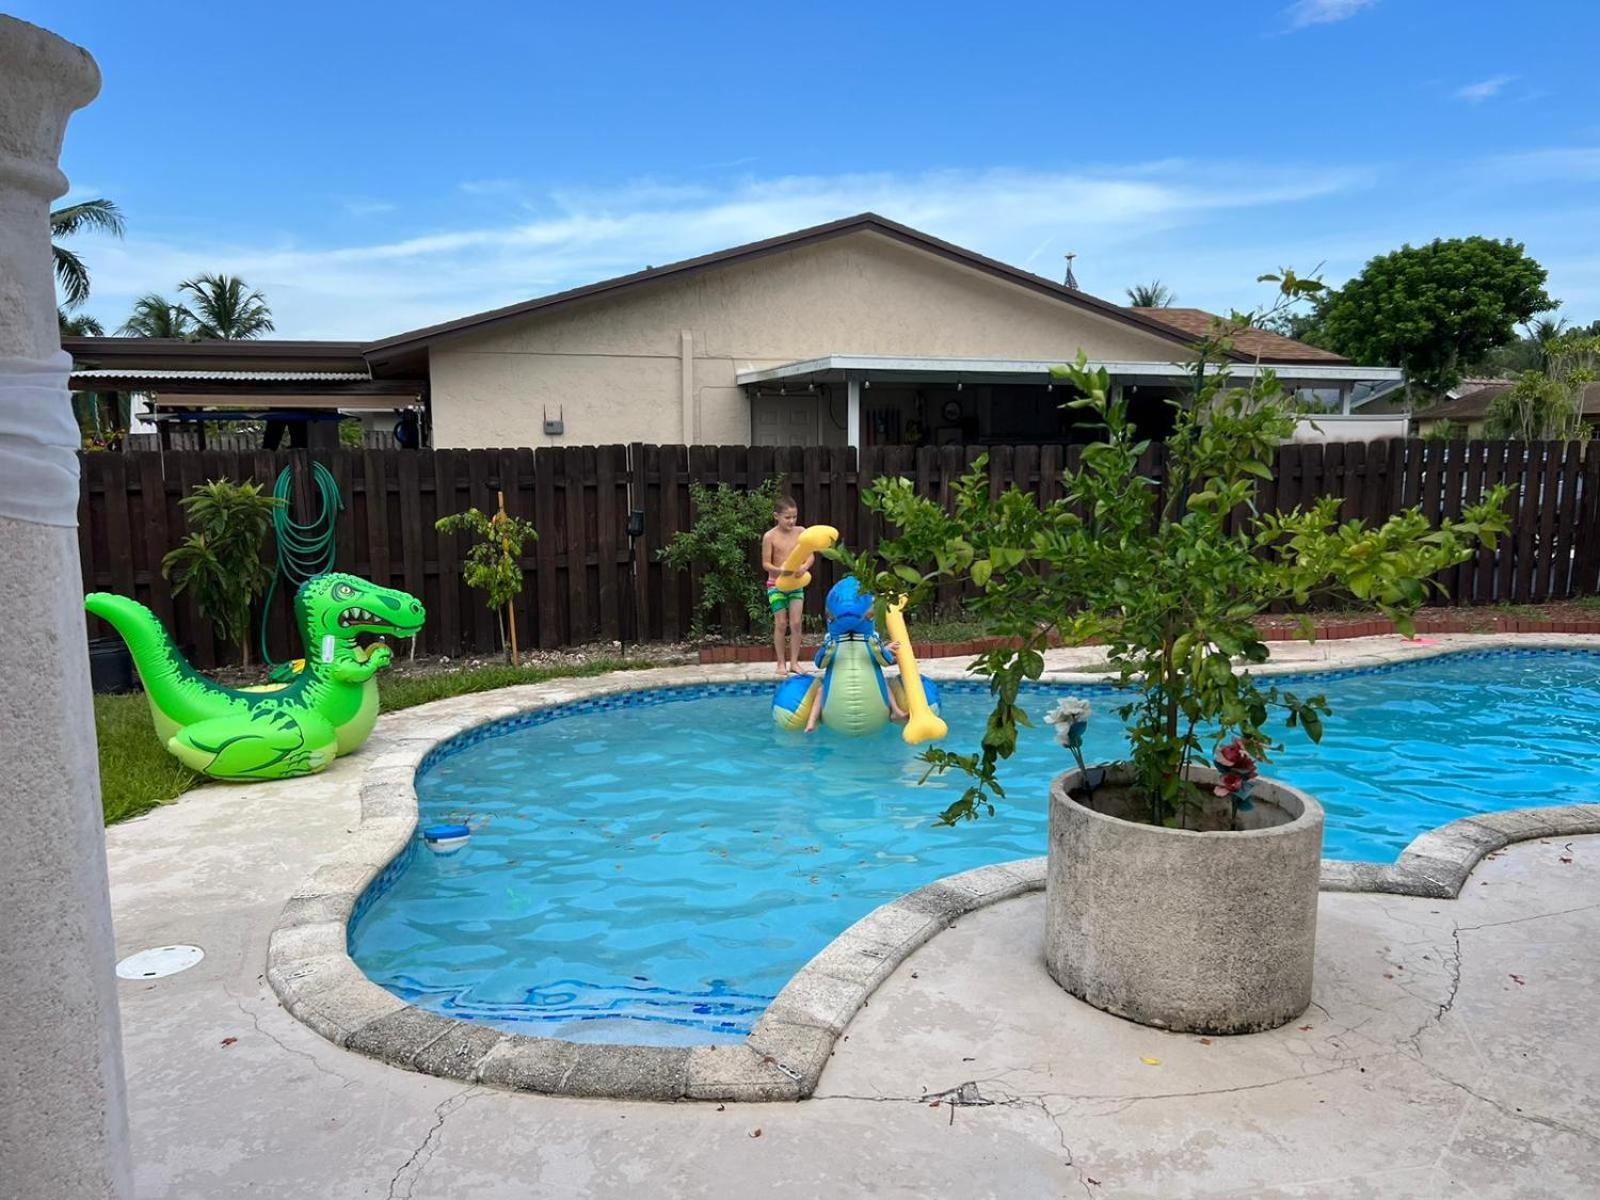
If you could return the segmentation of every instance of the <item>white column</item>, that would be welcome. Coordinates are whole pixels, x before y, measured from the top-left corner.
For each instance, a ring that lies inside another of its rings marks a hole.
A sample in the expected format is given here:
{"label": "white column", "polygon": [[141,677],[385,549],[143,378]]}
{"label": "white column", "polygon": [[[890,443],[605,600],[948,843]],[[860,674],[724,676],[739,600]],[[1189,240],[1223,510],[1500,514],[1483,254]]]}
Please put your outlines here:
{"label": "white column", "polygon": [[846,428],[847,445],[853,448],[859,448],[861,444],[861,382],[856,379],[849,379],[847,383],[847,405]]}
{"label": "white column", "polygon": [[67,118],[99,92],[99,71],[87,52],[32,25],[0,15],[0,728],[5,734],[5,764],[0,773],[0,1137],[0,1200],[126,1197],[132,1194],[111,924],[77,537],[77,435],[66,387],[70,361],[60,351],[51,264],[48,203],[68,189],[57,163]]}

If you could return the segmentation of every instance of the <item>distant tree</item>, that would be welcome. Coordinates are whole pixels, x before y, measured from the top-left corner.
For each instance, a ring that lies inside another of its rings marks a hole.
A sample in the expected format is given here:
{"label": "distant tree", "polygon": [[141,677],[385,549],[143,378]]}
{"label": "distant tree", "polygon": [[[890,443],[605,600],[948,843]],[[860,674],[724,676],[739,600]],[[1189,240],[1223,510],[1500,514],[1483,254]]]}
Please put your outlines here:
{"label": "distant tree", "polygon": [[104,327],[98,319],[88,314],[78,313],[70,314],[58,309],[60,332],[63,336],[104,336]]}
{"label": "distant tree", "polygon": [[1467,435],[1468,429],[1466,425],[1450,419],[1444,419],[1434,423],[1421,435],[1424,440],[1433,441],[1463,440]]}
{"label": "distant tree", "polygon": [[204,274],[180,283],[179,290],[187,295],[190,303],[181,306],[185,317],[192,322],[194,335],[201,339],[252,339],[274,329],[269,308],[260,291],[252,290],[238,277],[215,274]]}
{"label": "distant tree", "polygon": [[1491,350],[1514,340],[1515,326],[1557,306],[1543,288],[1548,273],[1516,243],[1475,236],[1462,239],[1438,239],[1422,247],[1407,246],[1369,261],[1360,275],[1328,298],[1320,311],[1330,347],[1362,363],[1402,367],[1406,372],[1409,385],[1437,395],[1460,381],[1466,368],[1482,359]]}
{"label": "distant tree", "polygon": [[1319,304],[1304,312],[1286,311],[1262,320],[1259,326],[1265,330],[1310,345],[1327,348],[1327,333]]}
{"label": "distant tree", "polygon": [[1584,416],[1582,398],[1586,387],[1600,375],[1600,337],[1559,331],[1544,344],[1544,369],[1523,371],[1514,386],[1492,399],[1486,429],[1490,436],[1534,440],[1587,440],[1591,430]]}
{"label": "distant tree", "polygon": [[1175,293],[1158,279],[1146,284],[1139,284],[1126,290],[1130,305],[1137,307],[1164,308],[1172,306],[1176,299]]}
{"label": "distant tree", "polygon": [[186,309],[155,292],[140,297],[135,301],[131,315],[117,331],[124,336],[151,338],[186,339],[194,336],[194,322]]}

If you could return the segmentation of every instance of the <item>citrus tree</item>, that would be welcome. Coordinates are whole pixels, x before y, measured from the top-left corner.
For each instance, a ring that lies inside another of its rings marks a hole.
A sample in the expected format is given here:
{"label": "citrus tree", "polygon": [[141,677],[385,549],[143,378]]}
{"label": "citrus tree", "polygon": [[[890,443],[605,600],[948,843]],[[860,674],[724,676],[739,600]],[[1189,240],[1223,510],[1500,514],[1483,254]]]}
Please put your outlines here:
{"label": "citrus tree", "polygon": [[478,539],[463,559],[462,574],[469,587],[485,592],[485,604],[499,615],[503,612],[509,634],[503,641],[508,662],[515,664],[518,658],[513,600],[521,593],[524,577],[520,561],[525,545],[538,540],[534,524],[509,515],[502,506],[492,517],[475,508],[441,518],[435,522],[437,531],[447,533],[466,533]]}
{"label": "citrus tree", "polygon": [[[1189,764],[1211,744],[1262,755],[1274,716],[1319,740],[1329,707],[1321,695],[1300,695],[1235,669],[1267,661],[1268,650],[1251,618],[1280,602],[1302,607],[1336,598],[1376,607],[1409,632],[1411,615],[1436,586],[1432,578],[1505,530],[1502,487],[1436,528],[1415,508],[1375,525],[1339,520],[1340,497],[1327,497],[1285,513],[1261,511],[1257,489],[1272,476],[1277,450],[1295,428],[1290,400],[1269,370],[1236,388],[1224,370],[1234,334],[1250,317],[1217,325],[1196,349],[1193,391],[1177,408],[1161,472],[1145,470],[1148,442],[1140,438],[1105,370],[1088,368],[1084,356],[1054,374],[1078,394],[1070,404],[1099,422],[1105,440],[1084,447],[1079,465],[1063,474],[1063,497],[1049,502],[1014,486],[994,496],[981,457],[955,487],[951,511],[918,494],[906,478],[877,480],[865,500],[895,531],[868,556],[839,555],[876,594],[925,590],[943,580],[972,584],[969,611],[990,633],[1017,641],[977,658],[974,669],[989,680],[994,706],[975,752],[934,749],[924,754],[932,772],[956,770],[970,776],[970,786],[942,815],[946,823],[978,817],[1005,793],[996,769],[1014,750],[1026,716],[1018,701],[1020,689],[1044,671],[1043,651],[1054,634],[1069,646],[1103,641],[1114,680],[1127,697],[1117,711],[1127,726],[1134,777],[1152,824],[1184,825],[1198,812],[1200,795],[1187,778]],[[1286,272],[1279,285],[1290,299],[1320,287]]]}

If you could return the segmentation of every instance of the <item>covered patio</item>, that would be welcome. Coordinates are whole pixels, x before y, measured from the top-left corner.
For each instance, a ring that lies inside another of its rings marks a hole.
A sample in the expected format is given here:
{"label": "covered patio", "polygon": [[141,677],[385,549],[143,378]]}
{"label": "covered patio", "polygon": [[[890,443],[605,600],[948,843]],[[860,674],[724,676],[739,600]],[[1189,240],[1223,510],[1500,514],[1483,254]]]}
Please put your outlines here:
{"label": "covered patio", "polygon": [[[126,430],[135,438],[155,436],[161,449],[207,448],[211,430],[247,421],[260,428],[259,448],[339,446],[339,422],[351,417],[360,420],[365,431],[394,436],[396,444],[405,444],[399,429],[408,428],[411,447],[422,444],[426,426],[427,381],[416,378],[374,378],[361,352],[361,343],[323,342],[189,342],[156,338],[64,338],[63,346],[75,357],[69,386],[74,393],[94,395],[93,411],[117,430]],[[174,433],[184,432],[185,447],[174,447]]]}
{"label": "covered patio", "polygon": [[[1089,442],[1095,438],[1085,419],[1062,407],[1071,390],[1051,378],[1056,361],[925,357],[834,355],[739,372],[736,379],[751,398],[752,444],[943,445],[1026,444]],[[1225,367],[1230,380],[1242,384],[1270,370],[1291,390],[1322,433],[1318,440],[1343,440],[1341,424],[1353,421],[1361,425],[1360,437],[1405,436],[1403,417],[1374,433],[1371,422],[1351,413],[1351,397],[1357,385],[1400,379],[1400,369],[1337,363],[1236,362]],[[1090,361],[1090,369],[1104,368],[1129,402],[1130,415],[1145,436],[1160,439],[1171,431],[1172,414],[1167,402],[1189,387],[1190,371],[1183,363]]]}

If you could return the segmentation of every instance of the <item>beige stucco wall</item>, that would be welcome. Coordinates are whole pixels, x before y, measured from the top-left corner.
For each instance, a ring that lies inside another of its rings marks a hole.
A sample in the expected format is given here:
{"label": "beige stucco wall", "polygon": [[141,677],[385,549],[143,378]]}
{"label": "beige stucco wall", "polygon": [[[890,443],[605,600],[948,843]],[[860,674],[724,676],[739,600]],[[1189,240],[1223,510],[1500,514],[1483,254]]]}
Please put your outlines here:
{"label": "beige stucco wall", "polygon": [[[655,283],[433,345],[430,355],[434,442],[441,448],[642,442],[748,443],[750,436],[749,401],[734,380],[738,372],[833,354],[1069,360],[1080,348],[1101,360],[1170,361],[1180,354],[1177,343],[863,230],[840,238],[702,272],[684,280]],[[684,405],[683,333],[691,335],[690,402]],[[548,439],[541,432],[544,413],[565,419],[565,435]]]}

